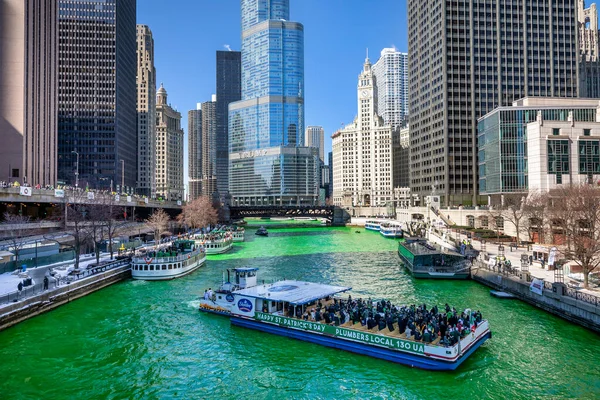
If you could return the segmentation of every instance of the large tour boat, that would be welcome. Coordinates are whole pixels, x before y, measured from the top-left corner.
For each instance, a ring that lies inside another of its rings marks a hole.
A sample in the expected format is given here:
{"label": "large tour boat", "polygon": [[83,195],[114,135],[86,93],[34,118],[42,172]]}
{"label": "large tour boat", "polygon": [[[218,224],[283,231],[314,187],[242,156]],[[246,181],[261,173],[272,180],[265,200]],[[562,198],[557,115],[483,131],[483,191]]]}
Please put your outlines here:
{"label": "large tour boat", "polygon": [[403,238],[403,231],[400,222],[396,221],[385,221],[380,224],[380,234],[385,237],[390,238]]}
{"label": "large tour boat", "polygon": [[291,280],[285,280],[269,284],[256,284],[256,268],[236,268],[235,273],[235,282],[225,282],[215,293],[206,292],[200,304],[201,311],[230,316],[232,325],[253,329],[349,351],[428,370],[454,370],[491,336],[488,321],[483,319],[472,325],[461,334],[456,334],[454,343],[441,342],[439,338],[428,342],[407,338],[406,332],[400,332],[399,323],[393,323],[380,330],[377,326],[370,329],[360,321],[354,323],[350,320],[342,323],[340,313],[335,313],[334,322],[328,323],[312,318],[315,308],[325,310],[341,300],[332,297],[348,291],[350,287],[336,286]]}
{"label": "large tour boat", "polygon": [[382,222],[381,220],[373,219],[367,219],[365,223],[365,227],[367,230],[380,231],[381,224]]}
{"label": "large tour boat", "polygon": [[245,229],[243,228],[237,227],[237,229],[233,229],[231,230],[233,237],[233,242],[244,242],[245,238]]}
{"label": "large tour boat", "polygon": [[197,244],[202,245],[205,249],[207,255],[212,255],[225,253],[231,249],[233,245],[233,236],[231,232],[212,232],[207,234],[197,235],[194,238]]}
{"label": "large tour boat", "polygon": [[148,280],[162,280],[173,279],[190,273],[197,269],[205,262],[206,256],[204,249],[192,240],[177,240],[170,244],[148,252],[136,254],[132,259],[132,266],[131,270],[133,279]]}
{"label": "large tour boat", "polygon": [[398,252],[401,262],[415,278],[452,279],[467,279],[470,274],[471,263],[468,258],[458,253],[427,242],[426,240],[417,240],[409,242],[399,243]]}

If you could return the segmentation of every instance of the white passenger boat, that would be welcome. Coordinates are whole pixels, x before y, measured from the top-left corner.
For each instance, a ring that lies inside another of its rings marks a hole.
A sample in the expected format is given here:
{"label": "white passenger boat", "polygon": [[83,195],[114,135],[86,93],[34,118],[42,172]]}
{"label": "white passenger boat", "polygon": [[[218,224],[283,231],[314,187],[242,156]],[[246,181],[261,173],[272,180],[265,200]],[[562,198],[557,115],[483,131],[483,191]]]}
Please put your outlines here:
{"label": "white passenger boat", "polygon": [[403,231],[400,222],[396,221],[385,221],[380,224],[380,234],[385,237],[390,238],[403,238]]}
{"label": "white passenger boat", "polygon": [[334,322],[329,323],[308,317],[308,312],[313,313],[315,308],[325,310],[334,306],[335,302],[332,296],[351,290],[350,287],[336,286],[291,280],[286,280],[268,284],[256,284],[256,268],[234,269],[236,276],[234,282],[226,282],[211,296],[207,293],[199,306],[201,311],[230,316],[232,325],[244,327],[349,351],[415,367],[432,370],[454,370],[491,336],[488,320],[481,320],[461,335],[457,336],[454,344],[444,344],[438,340],[427,342],[407,338],[404,332],[400,332],[399,324],[393,323],[384,329],[374,327],[370,329],[360,322],[353,324],[351,320],[341,323],[342,314],[335,312]]}
{"label": "white passenger boat", "polygon": [[133,279],[148,280],[162,280],[173,279],[190,273],[197,269],[205,262],[206,256],[204,249],[192,240],[178,240],[170,244],[148,252],[136,254],[132,259],[132,266],[131,270]]}
{"label": "white passenger boat", "polygon": [[294,220],[299,221],[315,221],[318,219],[311,217],[294,217]]}
{"label": "white passenger boat", "polygon": [[244,242],[245,238],[245,229],[243,228],[239,228],[239,227],[235,230],[233,230],[231,231],[233,236],[233,242]]}
{"label": "white passenger boat", "polygon": [[367,219],[365,223],[365,227],[367,230],[380,231],[380,226],[382,222],[381,220],[373,219]]}
{"label": "white passenger boat", "polygon": [[200,235],[196,235],[194,239],[196,243],[203,246],[205,250],[207,255],[212,255],[225,253],[231,249],[233,245],[233,236],[231,232],[222,233],[221,231],[217,233],[211,233]]}

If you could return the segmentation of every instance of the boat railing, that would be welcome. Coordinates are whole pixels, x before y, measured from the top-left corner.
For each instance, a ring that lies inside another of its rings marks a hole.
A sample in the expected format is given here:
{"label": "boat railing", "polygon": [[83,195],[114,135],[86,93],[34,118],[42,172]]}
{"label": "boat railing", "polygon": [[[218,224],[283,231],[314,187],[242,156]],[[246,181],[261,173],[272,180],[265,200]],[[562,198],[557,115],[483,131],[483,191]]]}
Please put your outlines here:
{"label": "boat railing", "polygon": [[199,254],[204,254],[204,251],[195,251],[193,252],[188,252],[177,256],[163,257],[152,257],[148,256],[142,257],[134,257],[132,260],[133,263],[143,263],[152,264],[161,263],[176,262],[183,261],[192,257]]}

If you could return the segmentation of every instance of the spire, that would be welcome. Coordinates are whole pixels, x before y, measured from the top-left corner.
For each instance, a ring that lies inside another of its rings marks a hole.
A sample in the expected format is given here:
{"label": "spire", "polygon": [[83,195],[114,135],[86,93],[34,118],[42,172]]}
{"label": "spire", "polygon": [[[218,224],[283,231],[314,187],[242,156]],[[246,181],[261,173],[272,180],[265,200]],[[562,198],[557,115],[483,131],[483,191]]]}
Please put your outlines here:
{"label": "spire", "polygon": [[370,64],[369,56],[368,47],[366,49],[366,55],[365,64],[369,63]]}

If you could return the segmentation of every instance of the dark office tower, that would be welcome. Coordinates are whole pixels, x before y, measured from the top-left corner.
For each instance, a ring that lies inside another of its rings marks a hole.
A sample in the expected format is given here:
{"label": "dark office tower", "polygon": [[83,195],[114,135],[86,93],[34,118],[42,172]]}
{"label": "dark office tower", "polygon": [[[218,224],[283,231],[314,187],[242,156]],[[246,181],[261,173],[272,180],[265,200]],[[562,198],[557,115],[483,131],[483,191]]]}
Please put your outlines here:
{"label": "dark office tower", "polygon": [[50,0],[2,0],[0,4],[0,135],[2,142],[0,149],[0,180],[25,182],[29,184],[52,185],[56,184],[57,86],[57,4]]}
{"label": "dark office tower", "polygon": [[410,185],[412,193],[425,196],[435,191],[446,205],[453,204],[471,205],[477,202],[477,119],[499,106],[510,106],[513,101],[526,96],[578,97],[578,85],[577,0],[524,0],[502,1],[478,0],[408,0],[410,135]]}
{"label": "dark office tower", "polygon": [[202,165],[202,195],[212,197],[217,190],[217,178],[216,174],[217,166],[217,121],[216,108],[217,103],[214,94],[211,101],[202,103]]}
{"label": "dark office tower", "polygon": [[229,191],[229,161],[228,136],[229,132],[228,125],[228,107],[231,102],[239,101],[241,98],[241,52],[235,51],[217,51],[216,80],[216,93],[217,97],[216,110],[217,125],[216,142],[217,147],[216,152],[216,169],[217,189],[222,199]]}
{"label": "dark office tower", "polygon": [[579,30],[578,34],[580,57],[580,71],[579,75],[580,81],[580,97],[595,98],[600,98],[600,36],[598,28],[598,12],[596,4],[592,3],[589,8],[585,8],[585,0],[578,0],[578,24]]}
{"label": "dark office tower", "polygon": [[202,179],[202,115],[201,104],[197,103],[197,109],[188,111],[188,179],[189,183],[188,196],[190,201],[202,196],[202,187],[201,183]]}
{"label": "dark office tower", "polygon": [[92,1],[70,0],[59,0],[59,99],[58,122],[58,178],[70,184],[76,183],[75,173],[79,173],[79,187],[109,188],[111,179],[121,191],[132,192],[136,185],[137,170],[136,87],[136,0],[98,0]]}

